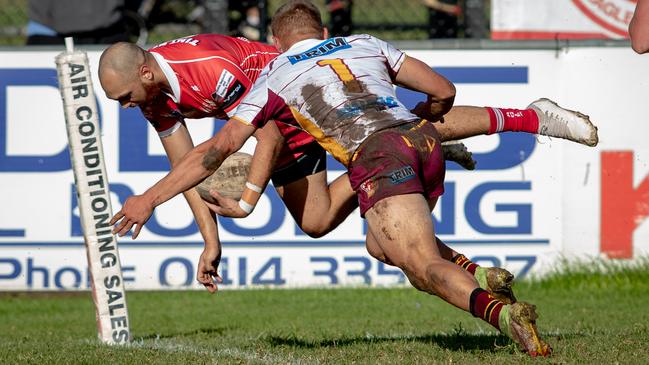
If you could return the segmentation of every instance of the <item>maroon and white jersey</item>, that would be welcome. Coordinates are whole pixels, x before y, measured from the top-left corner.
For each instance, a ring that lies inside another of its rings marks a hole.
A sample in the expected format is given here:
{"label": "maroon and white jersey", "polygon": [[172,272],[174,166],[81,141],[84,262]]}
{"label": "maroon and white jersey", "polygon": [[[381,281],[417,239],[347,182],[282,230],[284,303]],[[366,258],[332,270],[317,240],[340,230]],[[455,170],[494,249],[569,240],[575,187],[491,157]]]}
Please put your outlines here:
{"label": "maroon and white jersey", "polygon": [[245,97],[233,118],[260,128],[266,121],[271,120],[299,126],[310,134],[341,163],[348,165],[355,150],[371,134],[379,130],[419,119],[397,100],[394,86],[394,79],[405,57],[404,53],[383,41],[368,35],[356,35],[348,37],[338,37],[325,40],[311,39],[300,41],[268,64],[250,93]]}

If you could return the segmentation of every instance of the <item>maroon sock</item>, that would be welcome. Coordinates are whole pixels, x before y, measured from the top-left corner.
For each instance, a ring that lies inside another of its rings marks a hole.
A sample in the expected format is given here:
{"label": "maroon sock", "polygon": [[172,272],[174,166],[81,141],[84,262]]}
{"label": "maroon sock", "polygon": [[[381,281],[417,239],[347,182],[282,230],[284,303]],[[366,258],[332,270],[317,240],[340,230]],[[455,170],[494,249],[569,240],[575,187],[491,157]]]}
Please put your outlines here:
{"label": "maroon sock", "polygon": [[496,328],[500,330],[499,323],[499,315],[501,310],[505,304],[496,299],[485,290],[477,287],[471,294],[470,299],[470,311],[475,317],[479,317]]}
{"label": "maroon sock", "polygon": [[501,108],[485,107],[489,114],[490,120],[490,126],[488,134],[498,133],[508,131],[517,132],[519,131],[537,134],[539,127],[539,121],[538,116],[534,110],[530,109],[511,109]]}
{"label": "maroon sock", "polygon": [[452,258],[451,261],[465,270],[469,272],[473,275],[475,275],[475,271],[480,266],[474,263],[465,256],[462,254],[458,254]]}

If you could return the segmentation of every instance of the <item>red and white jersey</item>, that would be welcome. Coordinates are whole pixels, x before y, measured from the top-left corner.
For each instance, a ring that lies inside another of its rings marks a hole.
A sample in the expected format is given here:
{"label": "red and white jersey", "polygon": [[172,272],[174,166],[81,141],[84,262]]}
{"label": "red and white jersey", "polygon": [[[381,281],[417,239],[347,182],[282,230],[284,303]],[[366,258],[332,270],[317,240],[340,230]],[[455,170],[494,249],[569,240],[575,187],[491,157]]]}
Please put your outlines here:
{"label": "red and white jersey", "polygon": [[383,41],[368,35],[357,35],[348,37],[338,37],[325,40],[311,39],[301,41],[269,63],[251,91],[244,99],[233,117],[238,120],[261,127],[268,119],[299,126],[310,134],[341,163],[347,166],[355,150],[372,133],[388,127],[419,119],[397,100],[393,82],[405,57],[404,53]]}
{"label": "red and white jersey", "polygon": [[[186,118],[215,117],[221,119],[226,119],[233,114],[242,99],[249,91],[264,67],[279,54],[275,47],[244,39],[215,34],[199,34],[166,42],[153,47],[149,50],[165,75],[171,87],[172,94],[163,94],[151,103],[140,107],[143,113],[161,137],[169,136],[176,131]],[[277,125],[288,144],[279,157],[277,163],[280,167],[303,152],[290,150],[290,146],[302,146],[314,142],[313,138],[299,129],[286,125]]]}
{"label": "red and white jersey", "polygon": [[141,107],[145,116],[153,125],[162,137],[173,133],[183,121],[183,117],[190,118],[216,117],[225,118],[235,109],[239,102],[248,91],[265,65],[280,53],[274,47],[242,39],[213,34],[201,34],[174,40],[157,45],[149,50],[165,75],[173,93],[163,95],[152,103]]}

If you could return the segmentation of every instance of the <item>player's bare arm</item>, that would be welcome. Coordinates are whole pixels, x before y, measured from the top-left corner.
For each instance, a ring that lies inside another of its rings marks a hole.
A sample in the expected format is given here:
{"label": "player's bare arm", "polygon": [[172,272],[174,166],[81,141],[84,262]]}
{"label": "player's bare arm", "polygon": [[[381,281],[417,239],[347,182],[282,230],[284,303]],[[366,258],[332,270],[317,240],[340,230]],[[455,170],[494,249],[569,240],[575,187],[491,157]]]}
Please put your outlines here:
{"label": "player's bare arm", "polygon": [[649,0],[638,0],[634,14],[629,26],[629,33],[633,50],[640,54],[649,52]]}
{"label": "player's bare arm", "polygon": [[[217,290],[214,280],[220,281],[220,278],[216,274],[221,253],[221,245],[218,234],[217,224],[215,216],[207,207],[195,189],[188,189],[183,194],[190,207],[204,242],[204,249],[197,266],[197,280],[206,287],[207,290],[213,293]],[[172,167],[176,165],[185,155],[193,149],[194,145],[188,130],[185,125],[181,125],[175,132],[167,136],[161,137],[161,141]]]}
{"label": "player's bare arm", "polygon": [[[207,208],[198,194],[194,189],[189,189],[183,193],[193,213],[205,242],[205,246],[214,246],[218,245],[218,236],[216,228],[216,224],[214,215]],[[192,150],[194,146],[187,128],[183,125],[174,133],[160,139],[170,161],[172,168],[178,164],[184,156]]]}
{"label": "player's bare arm", "polygon": [[182,158],[165,177],[141,195],[136,195],[127,199],[120,211],[115,214],[111,220],[110,225],[118,223],[112,232],[123,236],[134,227],[134,232],[132,238],[136,239],[143,226],[149,219],[155,207],[165,202],[175,196],[195,186],[217,169],[227,157],[241,148],[244,143],[255,131],[256,127],[234,120],[230,120],[210,139],[200,144]]}
{"label": "player's bare arm", "polygon": [[432,70],[427,64],[415,58],[406,56],[406,57],[396,76],[396,82],[412,90],[422,92],[428,95],[428,111],[430,114],[429,119],[433,121],[437,120],[449,111],[453,105],[456,91],[454,86],[448,79]]}

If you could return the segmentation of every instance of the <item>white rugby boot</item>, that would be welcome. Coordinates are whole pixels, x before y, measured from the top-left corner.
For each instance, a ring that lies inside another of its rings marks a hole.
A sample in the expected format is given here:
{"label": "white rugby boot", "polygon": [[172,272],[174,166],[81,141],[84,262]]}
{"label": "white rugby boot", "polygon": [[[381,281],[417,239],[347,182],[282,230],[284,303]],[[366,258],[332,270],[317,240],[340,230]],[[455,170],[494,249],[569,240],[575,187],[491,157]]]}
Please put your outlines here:
{"label": "white rugby boot", "polygon": [[442,143],[442,150],[444,159],[448,161],[452,161],[458,163],[462,167],[467,170],[474,170],[476,165],[476,161],[472,159],[472,154],[462,142],[458,141],[446,141]]}
{"label": "white rugby boot", "polygon": [[531,103],[528,107],[536,112],[539,118],[539,127],[538,134],[565,139],[589,146],[596,146],[598,142],[597,127],[593,125],[588,116],[576,111],[566,109],[561,107],[553,101],[546,98],[541,98]]}

